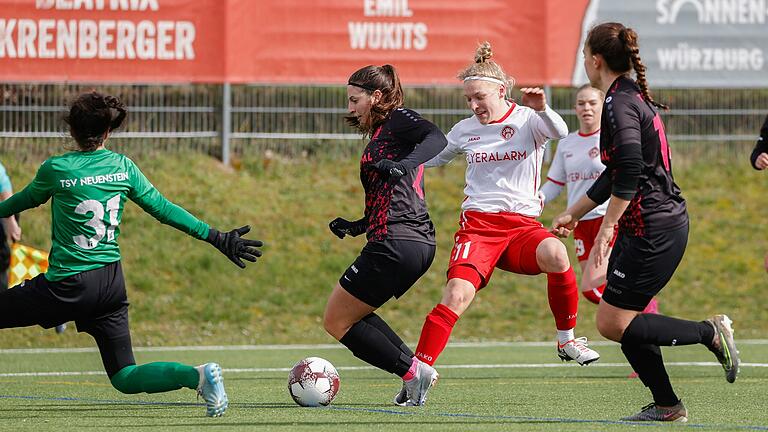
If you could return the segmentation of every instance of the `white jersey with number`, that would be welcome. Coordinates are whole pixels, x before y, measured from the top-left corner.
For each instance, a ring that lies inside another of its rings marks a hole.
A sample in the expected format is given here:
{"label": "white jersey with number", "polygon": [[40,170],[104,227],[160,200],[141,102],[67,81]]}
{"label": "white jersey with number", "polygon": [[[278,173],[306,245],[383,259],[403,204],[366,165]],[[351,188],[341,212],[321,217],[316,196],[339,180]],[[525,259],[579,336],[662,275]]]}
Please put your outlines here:
{"label": "white jersey with number", "polygon": [[[591,134],[584,135],[579,132],[573,132],[559,142],[551,165],[546,177],[550,183],[545,184],[542,190],[546,203],[558,196],[562,187],[567,187],[567,207],[571,206],[581,198],[605,169],[601,161],[599,147],[600,135],[599,130]],[[582,217],[581,220],[588,220],[600,217],[605,214],[608,203],[608,200]]]}
{"label": "white jersey with number", "polygon": [[464,155],[468,164],[465,177],[466,185],[464,191],[466,197],[461,209],[487,212],[511,212],[538,218],[543,208],[543,203],[538,194],[544,150],[547,140],[562,138],[567,134],[567,126],[560,116],[547,106],[544,111],[537,112],[530,108],[512,103],[508,111],[500,120],[484,125],[474,116],[458,122],[447,135],[448,146],[437,156],[425,164],[429,167],[444,165],[460,154]]}

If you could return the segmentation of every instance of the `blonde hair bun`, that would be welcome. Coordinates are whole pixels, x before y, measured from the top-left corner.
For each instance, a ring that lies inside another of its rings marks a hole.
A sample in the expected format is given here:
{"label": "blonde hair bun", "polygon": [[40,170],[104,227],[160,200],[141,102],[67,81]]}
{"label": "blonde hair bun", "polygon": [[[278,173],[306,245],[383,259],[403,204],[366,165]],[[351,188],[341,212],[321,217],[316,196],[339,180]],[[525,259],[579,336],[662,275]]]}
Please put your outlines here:
{"label": "blonde hair bun", "polygon": [[490,43],[486,41],[479,44],[475,54],[475,63],[484,63],[492,58],[493,54]]}

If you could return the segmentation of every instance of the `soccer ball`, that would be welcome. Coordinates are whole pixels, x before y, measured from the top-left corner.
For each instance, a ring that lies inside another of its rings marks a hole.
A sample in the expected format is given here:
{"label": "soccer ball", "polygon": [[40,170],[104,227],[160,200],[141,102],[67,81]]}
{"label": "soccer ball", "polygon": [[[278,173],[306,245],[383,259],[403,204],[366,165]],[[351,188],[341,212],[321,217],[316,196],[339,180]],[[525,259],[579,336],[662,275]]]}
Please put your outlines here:
{"label": "soccer ball", "polygon": [[340,381],[339,376],[334,366],[328,361],[318,357],[309,357],[298,362],[289,373],[288,386],[289,393],[297,404],[301,406],[308,407],[326,406],[330,404],[335,397],[340,387]]}

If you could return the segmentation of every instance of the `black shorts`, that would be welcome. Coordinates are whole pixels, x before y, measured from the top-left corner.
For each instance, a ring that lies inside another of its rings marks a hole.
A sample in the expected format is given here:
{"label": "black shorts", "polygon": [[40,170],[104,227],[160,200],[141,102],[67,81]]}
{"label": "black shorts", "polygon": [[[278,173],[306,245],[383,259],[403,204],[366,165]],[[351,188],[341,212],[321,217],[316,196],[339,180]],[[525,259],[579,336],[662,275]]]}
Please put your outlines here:
{"label": "black shorts", "polygon": [[377,308],[393,297],[398,298],[404,294],[429,268],[434,258],[436,247],[422,242],[402,240],[386,240],[382,242],[371,242],[367,243],[356,260],[345,272],[339,281],[340,285],[353,296],[371,306]]}
{"label": "black shorts", "polygon": [[610,257],[607,272],[607,283],[602,299],[612,305],[623,309],[641,311],[646,307],[649,302],[668,282],[681,261],[687,245],[689,227],[687,224],[675,230],[644,237],[637,237],[619,233],[618,237]]}
{"label": "black shorts", "polygon": [[0,290],[0,328],[12,328],[36,325],[46,328],[50,328],[69,321],[75,321],[78,332],[85,332],[93,336],[98,344],[106,370],[110,377],[123,367],[135,363],[132,352],[128,316],[128,302],[120,260],[96,269],[83,272],[58,281],[48,281],[43,273],[8,290]]}

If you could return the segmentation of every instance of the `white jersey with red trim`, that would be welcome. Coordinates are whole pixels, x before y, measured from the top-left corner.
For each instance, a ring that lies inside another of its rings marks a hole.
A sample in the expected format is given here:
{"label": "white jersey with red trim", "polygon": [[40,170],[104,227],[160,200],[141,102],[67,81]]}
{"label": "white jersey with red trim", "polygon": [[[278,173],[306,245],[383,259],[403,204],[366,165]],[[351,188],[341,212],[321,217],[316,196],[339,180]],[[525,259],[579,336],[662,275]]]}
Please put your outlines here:
{"label": "white jersey with red trim", "polygon": [[[572,133],[559,141],[553,160],[547,175],[548,183],[541,188],[546,203],[558,196],[562,187],[567,187],[567,207],[571,206],[581,198],[605,169],[600,157],[600,135],[599,130],[591,134],[584,135],[579,132]],[[582,217],[581,220],[589,220],[604,216],[608,204],[608,200]]]}
{"label": "white jersey with red trim", "polygon": [[474,116],[458,122],[447,135],[448,145],[439,155],[425,164],[429,167],[444,165],[460,154],[464,154],[468,165],[465,177],[466,185],[464,191],[466,196],[461,209],[487,212],[511,212],[538,218],[543,208],[543,203],[538,194],[544,150],[547,140],[562,138],[567,134],[567,126],[560,116],[547,106],[544,111],[538,112],[530,108],[512,103],[507,113],[500,120],[484,125]]}

